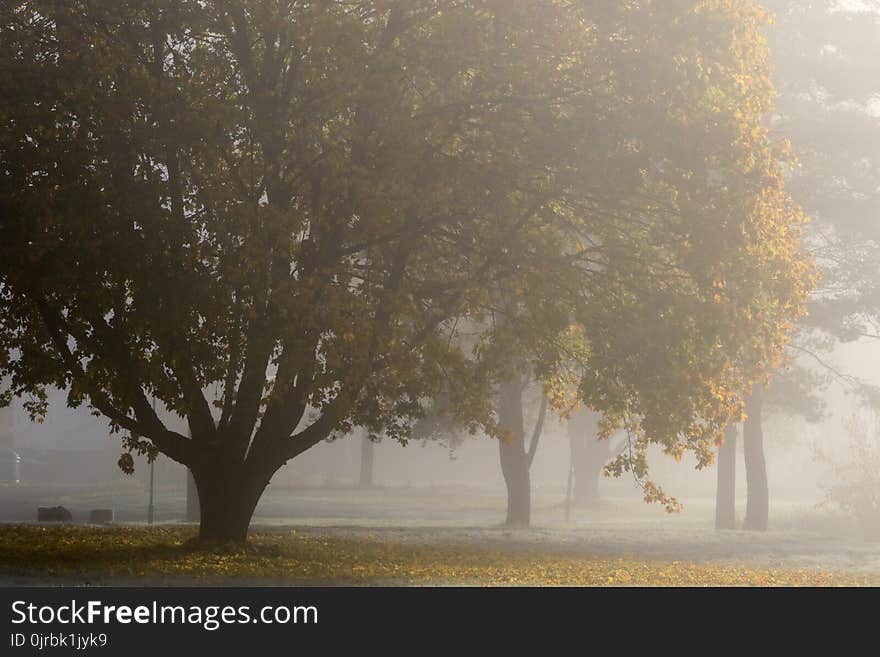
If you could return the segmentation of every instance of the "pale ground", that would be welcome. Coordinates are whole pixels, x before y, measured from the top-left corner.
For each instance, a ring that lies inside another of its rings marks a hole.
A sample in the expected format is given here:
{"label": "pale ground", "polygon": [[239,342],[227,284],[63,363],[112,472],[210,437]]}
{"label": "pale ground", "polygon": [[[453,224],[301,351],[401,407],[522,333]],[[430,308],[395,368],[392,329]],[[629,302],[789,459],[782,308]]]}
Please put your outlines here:
{"label": "pale ground", "polygon": [[[880,542],[865,541],[847,520],[816,506],[776,502],[771,510],[771,530],[765,533],[713,530],[711,500],[690,500],[681,515],[670,516],[635,499],[609,499],[595,510],[573,510],[567,523],[558,491],[538,491],[535,495],[532,530],[511,530],[500,527],[505,501],[499,491],[458,488],[380,488],[363,491],[353,488],[271,489],[259,507],[253,529],[268,531],[295,529],[299,533],[357,538],[366,536],[412,545],[445,545],[536,554],[593,555],[667,561],[744,565],[757,568],[822,570],[880,577]],[[93,490],[41,491],[3,491],[2,510],[19,509],[20,513],[5,514],[5,520],[20,520],[23,507],[59,500],[73,508],[75,521],[85,514],[84,509],[111,503],[123,518],[136,519],[140,498],[125,491],[99,492]],[[17,576],[0,574],[0,585],[83,585],[82,581]],[[171,523],[182,503],[181,494],[165,490],[157,517]],[[116,585],[143,584],[147,582],[112,581]]]}

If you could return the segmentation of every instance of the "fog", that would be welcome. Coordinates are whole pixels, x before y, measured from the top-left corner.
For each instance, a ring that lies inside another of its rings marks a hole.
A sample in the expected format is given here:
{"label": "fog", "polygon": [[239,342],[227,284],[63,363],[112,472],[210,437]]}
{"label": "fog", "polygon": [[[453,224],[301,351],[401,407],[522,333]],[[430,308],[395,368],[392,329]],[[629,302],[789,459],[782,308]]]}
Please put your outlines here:
{"label": "fog", "polygon": [[39,0],[0,7],[0,528],[62,525],[169,530],[173,544],[246,545],[249,538],[291,534],[415,545],[622,557],[784,569],[880,581],[880,2],[873,0],[690,2],[273,2],[87,3],[80,8]]}
{"label": "fog", "polygon": [[[359,432],[320,444],[277,472],[256,517],[256,523],[318,519],[323,524],[358,522],[367,525],[379,518],[385,523],[413,491],[437,491],[431,508],[419,511],[420,499],[398,519],[406,524],[467,525],[477,522],[493,526],[503,521],[505,486],[498,460],[498,440],[481,433],[450,444],[442,440],[411,440],[406,446],[386,438],[374,444],[372,493],[386,493],[391,509],[358,504],[360,482],[364,432]],[[20,489],[0,503],[4,520],[33,520],[36,507],[62,499],[83,519],[99,499],[115,507],[118,516],[133,522],[146,522],[150,468],[145,457],[137,457],[134,475],[125,475],[116,465],[122,450],[118,436],[108,434],[107,423],[84,410],[66,408],[64,393],[55,390],[50,397],[50,409],[43,423],[30,422],[20,402],[3,411],[5,443],[22,456]],[[765,446],[770,493],[771,523],[787,529],[801,521],[812,531],[840,533],[840,522],[822,523],[822,516],[842,513],[827,498],[835,479],[833,464],[846,462],[853,456],[846,426],[853,417],[867,417],[870,410],[841,384],[831,383],[823,393],[828,416],[813,424],[799,417],[772,413],[765,418]],[[566,420],[553,416],[546,423],[531,471],[531,480],[545,525],[566,526],[564,507],[571,457]],[[716,467],[697,470],[693,457],[678,462],[652,448],[650,459],[652,476],[684,504],[679,518],[699,524],[710,521],[716,486]],[[172,522],[185,521],[186,469],[160,454],[155,463],[155,501],[158,520]],[[674,521],[658,510],[640,509],[642,492],[632,477],[599,477],[601,504],[617,512],[622,521],[639,521],[648,516],[660,522]],[[880,385],[880,343],[866,340],[838,346],[827,357],[829,363],[869,384]],[[737,455],[739,515],[744,513],[746,494],[742,446]],[[468,498],[479,511],[476,515],[456,513]],[[319,491],[338,491],[342,500],[328,502]],[[169,417],[169,425],[185,426],[179,418]],[[625,439],[618,432],[610,441],[619,444]],[[574,525],[589,521],[575,517]],[[804,365],[818,367],[807,358]]]}

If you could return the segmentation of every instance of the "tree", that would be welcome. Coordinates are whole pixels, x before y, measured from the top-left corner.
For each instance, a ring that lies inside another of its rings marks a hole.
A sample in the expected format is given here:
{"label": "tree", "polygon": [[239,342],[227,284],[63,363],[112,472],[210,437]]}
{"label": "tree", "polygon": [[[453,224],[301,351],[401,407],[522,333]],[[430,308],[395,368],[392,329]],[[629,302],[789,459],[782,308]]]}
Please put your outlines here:
{"label": "tree", "polygon": [[[880,12],[847,7],[831,0],[807,3],[784,0],[771,0],[763,4],[775,12],[775,21],[770,36],[780,97],[773,118],[774,128],[792,138],[801,166],[792,171],[790,186],[794,195],[814,220],[807,241],[822,268],[822,282],[811,299],[809,315],[803,318],[789,350],[789,366],[775,374],[765,396],[773,411],[802,416],[812,423],[821,420],[824,409],[816,394],[833,379],[844,384],[845,389],[870,395],[871,389],[863,382],[833,366],[827,354],[841,342],[877,335],[878,308],[877,267],[879,260],[875,219],[880,181],[880,162],[876,145],[880,139],[880,121],[872,107],[879,90],[877,60],[866,55],[880,36]],[[764,462],[761,393],[755,395],[744,432],[748,486],[746,528],[766,529],[768,508],[766,467]],[[734,453],[724,447],[719,452],[719,479],[716,518],[725,517],[724,527],[733,527]],[[815,373],[816,365],[825,376]]]}
{"label": "tree", "polygon": [[852,518],[867,540],[880,540],[880,475],[880,422],[875,411],[863,411],[846,419],[845,427],[849,440],[849,449],[844,454],[820,452],[820,456],[831,466],[832,479],[826,493],[826,501]]}
{"label": "tree", "polygon": [[880,260],[877,239],[876,210],[880,193],[880,159],[876,146],[880,138],[880,121],[876,109],[880,65],[870,50],[880,37],[880,10],[874,2],[865,7],[848,6],[832,0],[804,3],[787,0],[771,0],[766,4],[775,12],[775,24],[770,34],[780,95],[773,127],[792,138],[801,166],[792,172],[791,191],[814,219],[808,241],[823,269],[823,280],[811,302],[811,312],[804,322],[805,331],[821,331],[843,341],[877,333],[874,329],[878,308],[877,265]]}
{"label": "tree", "polygon": [[541,395],[540,410],[533,430],[527,444],[523,405],[523,397],[527,384],[520,379],[514,378],[501,383],[498,398],[498,423],[506,432],[499,438],[499,451],[501,468],[507,491],[507,511],[505,525],[513,527],[529,527],[531,520],[531,493],[530,470],[536,454],[546,415],[548,404],[546,396]]}
{"label": "tree", "polygon": [[[549,401],[541,385],[524,378],[522,373],[514,373],[508,378],[498,383],[490,397],[497,418],[498,432],[499,462],[507,493],[506,526],[520,528],[529,527],[531,520],[531,491],[530,472],[539,444],[549,405]],[[451,451],[457,448],[467,437],[469,433],[460,416],[455,415],[452,400],[453,391],[446,391],[426,404],[424,415],[413,427],[412,436],[420,440],[442,441]],[[526,426],[533,413],[536,417],[528,432]],[[537,411],[532,413],[532,406],[537,406]]]}
{"label": "tree", "polygon": [[743,528],[749,530],[766,531],[768,525],[769,503],[769,489],[763,443],[763,431],[761,417],[763,406],[763,389],[757,385],[746,403],[746,418],[743,424],[743,443],[748,494],[746,513]]}
{"label": "tree", "polygon": [[[743,529],[765,531],[769,521],[769,485],[764,452],[763,423],[768,415],[798,416],[810,423],[817,423],[825,418],[825,404],[817,392],[827,384],[827,377],[795,363],[775,370],[769,386],[765,390],[756,386],[746,402],[746,419],[743,425],[743,449],[745,458],[746,474],[747,507]],[[717,529],[736,529],[735,496],[738,427],[733,423],[725,431],[724,442],[718,447],[718,466],[715,515]]]}
{"label": "tree", "polygon": [[610,440],[597,440],[599,417],[588,409],[579,409],[568,419],[567,426],[570,444],[571,464],[573,471],[573,489],[572,500],[575,505],[583,507],[595,506],[600,500],[598,483],[606,464],[616,456],[616,451],[612,447]]}
{"label": "tree", "polygon": [[716,490],[715,523],[716,529],[736,529],[736,463],[738,430],[736,424],[731,424],[725,430],[723,442],[719,445],[717,461],[717,483]]}
{"label": "tree", "polygon": [[775,129],[792,138],[800,165],[791,175],[790,189],[814,220],[808,235],[808,244],[824,274],[810,301],[810,312],[802,321],[791,347],[792,355],[825,371],[826,379],[803,383],[817,387],[832,379],[871,402],[876,398],[876,389],[836,367],[828,355],[840,343],[879,336],[880,294],[876,272],[880,259],[877,236],[876,210],[880,192],[880,159],[876,146],[880,141],[880,117],[877,112],[879,65],[869,48],[880,38],[880,9],[876,2],[849,4],[826,0],[806,4],[789,0],[770,0],[766,5],[775,12],[775,24],[770,34],[780,95],[773,121]]}
{"label": "tree", "polygon": [[[491,400],[499,385],[520,376],[540,381],[549,395],[575,380],[586,403],[637,434],[635,449],[615,462],[616,469],[646,474],[645,449],[653,441],[675,456],[692,449],[706,465],[717,433],[741,410],[740,397],[778,356],[812,282],[808,263],[799,250],[800,214],[785,192],[782,174],[786,156],[761,124],[772,98],[758,12],[748,2],[612,3],[599,8],[570,2],[392,1],[277,3],[260,0],[131,0],[120,2],[21,0],[0,8],[0,218],[0,371],[35,416],[44,412],[47,384],[69,389],[68,404],[87,404],[123,434],[127,449],[167,455],[191,469],[199,492],[201,539],[242,541],[262,491],[279,467],[324,439],[359,427],[405,441],[426,400],[449,388],[456,418],[499,437],[508,433]],[[168,429],[147,401],[152,396],[188,421],[191,438]],[[664,499],[653,485],[645,497]],[[462,325],[480,328],[462,337]]]}
{"label": "tree", "polygon": [[191,471],[187,471],[186,480],[185,519],[189,522],[197,522],[200,517],[199,502],[198,493],[195,481],[192,475]]}

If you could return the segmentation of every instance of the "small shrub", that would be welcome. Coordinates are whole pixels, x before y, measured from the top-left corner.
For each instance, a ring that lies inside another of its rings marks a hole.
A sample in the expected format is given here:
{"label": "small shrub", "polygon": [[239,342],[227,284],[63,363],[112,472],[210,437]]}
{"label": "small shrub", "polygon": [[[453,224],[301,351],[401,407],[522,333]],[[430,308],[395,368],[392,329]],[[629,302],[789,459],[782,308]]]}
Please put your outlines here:
{"label": "small shrub", "polygon": [[825,459],[832,465],[833,480],[826,492],[826,501],[855,519],[867,540],[880,540],[880,417],[873,412],[853,416],[845,424],[849,440],[845,458],[835,457]]}

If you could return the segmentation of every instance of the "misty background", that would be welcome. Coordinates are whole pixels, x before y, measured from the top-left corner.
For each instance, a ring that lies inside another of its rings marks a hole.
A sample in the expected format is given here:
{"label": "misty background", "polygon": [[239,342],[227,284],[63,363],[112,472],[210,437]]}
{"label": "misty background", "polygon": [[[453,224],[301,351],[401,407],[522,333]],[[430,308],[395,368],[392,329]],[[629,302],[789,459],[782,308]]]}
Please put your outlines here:
{"label": "misty background", "polygon": [[[15,495],[7,484],[0,508],[4,520],[32,520],[37,504],[62,500],[81,518],[99,501],[115,506],[119,520],[146,521],[150,470],[145,456],[135,456],[135,474],[126,476],[116,465],[122,450],[118,436],[108,434],[106,421],[82,409],[68,409],[63,392],[55,390],[50,396],[49,412],[43,424],[30,422],[20,400],[0,412],[3,444],[21,455],[20,482]],[[846,461],[851,446],[846,424],[855,416],[866,417],[867,409],[835,382],[822,394],[827,406],[827,418],[812,424],[801,418],[770,413],[764,419],[765,449],[770,490],[771,528],[778,528],[812,513],[835,513],[825,499],[834,479],[834,464]],[[497,440],[478,434],[452,446],[436,440],[414,440],[405,446],[388,439],[373,444],[373,490],[405,496],[413,490],[445,489],[446,505],[442,494],[431,503],[443,511],[438,521],[459,524],[477,520],[457,507],[462,498],[472,497],[490,515],[495,504],[500,523],[506,490],[498,462]],[[294,494],[297,489],[359,488],[365,437],[358,433],[320,444],[278,471],[256,513],[259,518],[334,516],[335,511],[320,499]],[[562,523],[570,459],[570,443],[564,420],[551,415],[546,423],[531,472],[538,523]],[[711,513],[716,484],[716,467],[696,471],[692,457],[686,456],[679,463],[655,450],[651,452],[652,476],[683,504],[680,521],[705,521]],[[156,521],[182,520],[185,516],[186,469],[160,454],[154,463]],[[831,356],[836,367],[869,383],[880,385],[880,342],[865,340],[838,346]],[[599,489],[605,505],[614,512],[616,500],[633,502],[615,510],[631,515],[643,492],[630,477],[599,477]],[[387,515],[390,510],[365,506],[353,510],[365,518]],[[660,507],[635,508],[635,516],[665,517]],[[744,478],[736,488],[741,517],[746,490]],[[737,471],[744,472],[742,446],[739,442]],[[618,433],[611,441],[616,444],[624,440]]]}

